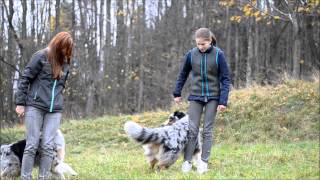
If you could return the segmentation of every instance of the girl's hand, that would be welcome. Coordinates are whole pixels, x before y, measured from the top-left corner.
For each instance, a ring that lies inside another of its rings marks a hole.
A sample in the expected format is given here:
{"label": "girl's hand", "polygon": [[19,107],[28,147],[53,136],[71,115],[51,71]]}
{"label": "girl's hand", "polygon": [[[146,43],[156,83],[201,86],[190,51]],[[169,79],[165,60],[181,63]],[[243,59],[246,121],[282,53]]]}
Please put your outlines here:
{"label": "girl's hand", "polygon": [[225,111],[227,107],[223,105],[218,105],[217,110],[222,112]]}
{"label": "girl's hand", "polygon": [[182,103],[182,98],[180,97],[175,97],[174,100],[177,105],[181,105]]}
{"label": "girl's hand", "polygon": [[25,114],[25,106],[17,105],[15,110],[18,115],[18,116],[20,119],[20,123],[23,123],[23,118]]}

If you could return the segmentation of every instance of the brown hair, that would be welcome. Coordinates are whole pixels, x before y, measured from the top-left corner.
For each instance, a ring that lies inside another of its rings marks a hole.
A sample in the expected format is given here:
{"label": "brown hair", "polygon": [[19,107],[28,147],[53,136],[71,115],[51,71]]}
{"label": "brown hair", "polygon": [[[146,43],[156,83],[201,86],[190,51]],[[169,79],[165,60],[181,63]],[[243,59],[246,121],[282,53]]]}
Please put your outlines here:
{"label": "brown hair", "polygon": [[199,28],[195,33],[195,38],[203,38],[203,39],[211,41],[211,44],[215,46],[216,44],[216,38],[212,32],[207,28]]}
{"label": "brown hair", "polygon": [[[56,79],[60,79],[62,74],[62,67],[65,60],[66,59],[67,64],[70,64],[73,48],[73,40],[69,32],[60,32],[53,37],[48,46],[49,49],[48,54],[48,59],[52,66],[53,78]],[[63,50],[65,50],[65,55],[63,51]]]}

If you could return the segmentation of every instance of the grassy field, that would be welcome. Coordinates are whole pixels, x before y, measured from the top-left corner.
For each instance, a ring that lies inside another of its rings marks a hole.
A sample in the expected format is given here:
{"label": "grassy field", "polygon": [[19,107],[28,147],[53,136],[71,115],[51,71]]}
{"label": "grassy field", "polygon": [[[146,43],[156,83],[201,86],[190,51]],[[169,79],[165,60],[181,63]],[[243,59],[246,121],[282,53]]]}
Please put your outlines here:
{"label": "grassy field", "polygon": [[[67,146],[67,156],[66,161],[80,174],[76,177],[68,177],[68,179],[81,179],[85,180],[98,179],[316,179],[320,179],[319,162],[319,137],[320,125],[319,104],[320,100],[319,93],[319,83],[309,83],[298,81],[288,81],[283,84],[275,87],[255,87],[231,92],[229,108],[227,112],[218,114],[215,125],[214,138],[215,143],[213,147],[209,167],[210,171],[204,175],[199,175],[194,171],[187,174],[181,173],[180,169],[182,162],[181,158],[166,171],[158,172],[149,169],[141,146],[128,139],[123,129],[123,124],[129,120],[133,120],[146,126],[155,127],[165,121],[170,112],[160,111],[142,113],[136,115],[106,116],[94,119],[72,120],[65,120],[60,128],[65,135]],[[18,126],[14,128],[1,130],[1,144],[14,141],[23,137],[24,127]],[[184,104],[182,109],[186,110],[188,104]],[[172,111],[178,107],[172,107]]]}

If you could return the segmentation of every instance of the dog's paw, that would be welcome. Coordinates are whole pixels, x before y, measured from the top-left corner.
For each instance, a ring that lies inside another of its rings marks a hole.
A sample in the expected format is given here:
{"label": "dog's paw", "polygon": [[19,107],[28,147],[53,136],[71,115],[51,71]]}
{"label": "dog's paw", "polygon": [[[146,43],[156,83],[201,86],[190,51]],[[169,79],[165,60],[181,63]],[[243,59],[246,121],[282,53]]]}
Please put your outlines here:
{"label": "dog's paw", "polygon": [[55,172],[59,174],[68,174],[74,176],[78,175],[77,174],[69,165],[63,162],[60,162],[54,169]]}

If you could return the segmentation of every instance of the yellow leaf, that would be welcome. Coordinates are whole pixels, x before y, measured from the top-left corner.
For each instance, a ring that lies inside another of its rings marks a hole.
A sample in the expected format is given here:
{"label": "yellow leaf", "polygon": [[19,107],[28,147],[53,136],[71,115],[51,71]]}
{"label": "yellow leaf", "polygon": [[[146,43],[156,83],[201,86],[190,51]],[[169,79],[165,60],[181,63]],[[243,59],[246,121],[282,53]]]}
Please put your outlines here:
{"label": "yellow leaf", "polygon": [[311,11],[309,7],[308,6],[305,10],[306,13],[310,13]]}
{"label": "yellow leaf", "polygon": [[305,11],[305,8],[304,7],[300,7],[297,9],[297,13],[298,11],[300,13]]}
{"label": "yellow leaf", "polygon": [[236,21],[238,22],[236,23],[239,23],[241,22],[241,17],[239,15],[239,19],[238,17]]}
{"label": "yellow leaf", "polygon": [[226,6],[227,3],[222,1],[220,1],[219,4],[221,6]]}
{"label": "yellow leaf", "polygon": [[137,116],[133,116],[132,119],[132,121],[137,122],[139,122],[139,117]]}
{"label": "yellow leaf", "polygon": [[123,10],[119,10],[117,13],[118,16],[125,16],[126,14]]}
{"label": "yellow leaf", "polygon": [[276,20],[279,20],[281,18],[278,16],[274,16],[275,21]]}
{"label": "yellow leaf", "polygon": [[261,21],[261,17],[257,17],[256,19],[256,23],[257,22]]}
{"label": "yellow leaf", "polygon": [[260,12],[258,11],[257,10],[254,14],[255,17],[259,17],[260,16]]}
{"label": "yellow leaf", "polygon": [[253,14],[253,10],[251,6],[250,5],[246,5],[245,7],[244,5],[243,11],[245,16],[252,16]]}
{"label": "yellow leaf", "polygon": [[252,1],[252,2],[254,6],[256,5],[257,1],[255,0]]}
{"label": "yellow leaf", "polygon": [[229,3],[229,5],[230,7],[235,5],[235,1],[233,0],[231,0]]}
{"label": "yellow leaf", "polygon": [[53,16],[51,16],[50,23],[51,24],[50,29],[51,32],[54,32],[55,28],[55,17]]}
{"label": "yellow leaf", "polygon": [[245,14],[245,16],[250,16],[251,15],[250,11],[246,11]]}

